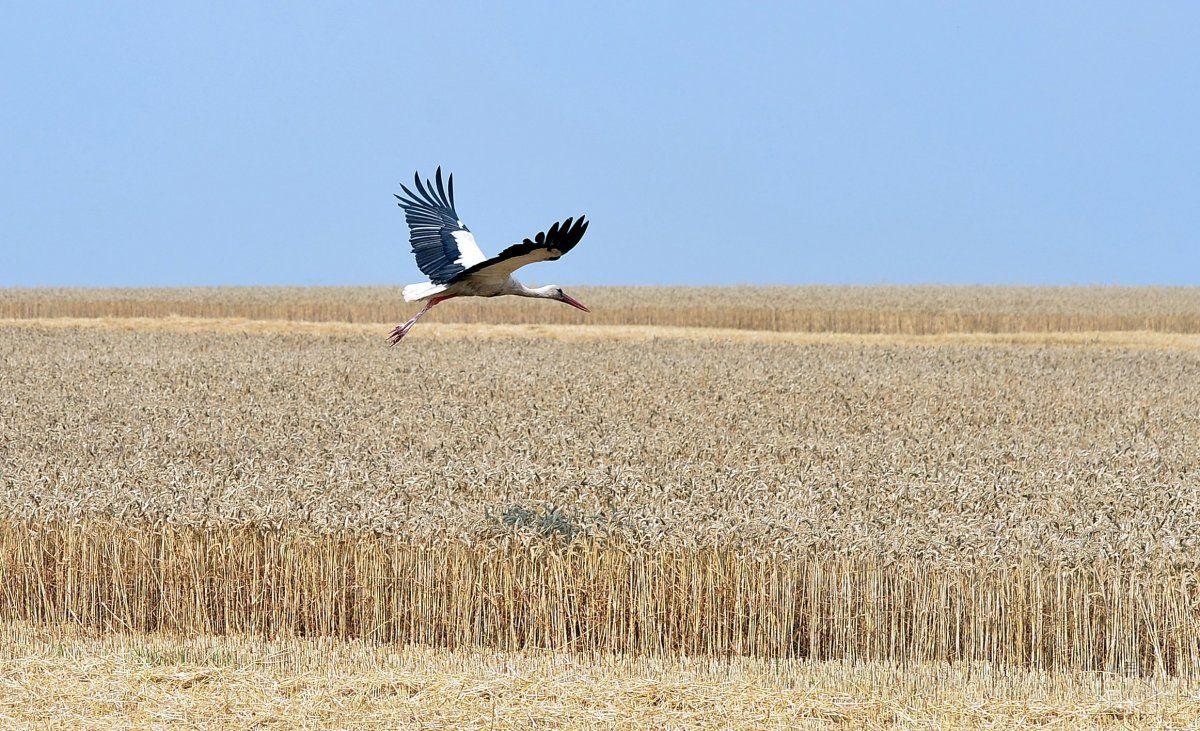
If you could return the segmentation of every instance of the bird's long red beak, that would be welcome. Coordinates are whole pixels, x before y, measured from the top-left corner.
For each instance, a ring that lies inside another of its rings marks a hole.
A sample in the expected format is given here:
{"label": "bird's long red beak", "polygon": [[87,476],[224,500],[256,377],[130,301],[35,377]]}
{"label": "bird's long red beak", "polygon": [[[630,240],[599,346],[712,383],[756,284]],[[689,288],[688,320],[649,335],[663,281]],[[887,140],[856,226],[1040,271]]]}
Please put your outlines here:
{"label": "bird's long red beak", "polygon": [[560,296],[562,301],[569,305],[585,312],[590,312],[589,308],[582,303],[568,295],[564,293]]}

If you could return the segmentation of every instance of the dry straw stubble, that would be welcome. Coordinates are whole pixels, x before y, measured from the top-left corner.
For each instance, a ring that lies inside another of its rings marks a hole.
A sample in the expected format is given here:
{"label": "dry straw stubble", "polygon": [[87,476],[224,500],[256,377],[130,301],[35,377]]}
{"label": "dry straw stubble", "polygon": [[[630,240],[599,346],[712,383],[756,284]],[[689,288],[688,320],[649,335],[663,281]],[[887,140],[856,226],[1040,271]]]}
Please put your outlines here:
{"label": "dry straw stubble", "polygon": [[974,664],[894,666],[874,664],[743,659],[669,659],[640,656],[458,650],[326,640],[265,640],[247,636],[193,637],[138,633],[89,633],[67,626],[0,625],[0,677],[8,680],[0,697],[0,717],[10,728],[137,727],[172,725],[242,728],[457,728],[756,729],[893,728],[1007,728],[1032,725],[1049,729],[1133,728],[1189,728],[1200,719],[1200,703],[1186,683],[1168,678],[1126,678],[1096,674],[1003,670]]}

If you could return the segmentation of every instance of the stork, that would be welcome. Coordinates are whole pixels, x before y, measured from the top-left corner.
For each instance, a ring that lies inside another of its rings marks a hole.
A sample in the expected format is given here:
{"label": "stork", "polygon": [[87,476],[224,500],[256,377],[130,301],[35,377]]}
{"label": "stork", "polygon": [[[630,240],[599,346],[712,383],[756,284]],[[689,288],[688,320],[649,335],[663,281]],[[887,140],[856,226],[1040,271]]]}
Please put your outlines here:
{"label": "stork", "polygon": [[560,286],[527,287],[512,276],[517,269],[531,263],[556,260],[575,246],[587,230],[588,224],[583,215],[554,223],[548,230],[509,246],[493,257],[487,258],[476,243],[473,235],[456,213],[452,173],[444,185],[440,166],[433,181],[422,182],[419,174],[413,174],[416,193],[401,184],[405,196],[396,195],[410,230],[410,242],[419,268],[430,280],[405,286],[402,291],[404,300],[408,302],[425,301],[425,306],[410,319],[393,330],[388,339],[393,346],[400,342],[423,315],[438,304],[452,298],[469,296],[488,297],[507,295],[555,300],[589,313],[588,307],[564,292]]}

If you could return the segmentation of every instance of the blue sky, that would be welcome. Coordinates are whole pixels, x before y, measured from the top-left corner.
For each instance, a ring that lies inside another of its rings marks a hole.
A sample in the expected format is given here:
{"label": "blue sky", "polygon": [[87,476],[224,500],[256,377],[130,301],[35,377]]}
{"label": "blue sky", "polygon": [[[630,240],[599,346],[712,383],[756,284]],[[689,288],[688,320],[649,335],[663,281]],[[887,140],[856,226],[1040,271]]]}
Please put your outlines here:
{"label": "blue sky", "polygon": [[567,4],[290,4],[66,4],[5,4],[0,37],[0,285],[369,284],[418,282],[402,214],[390,195],[418,169],[455,171],[459,212],[489,254],[564,217],[586,212],[593,222],[584,242],[567,257],[523,272],[532,283],[658,284],[813,283],[1200,283],[1200,4],[1075,3]]}

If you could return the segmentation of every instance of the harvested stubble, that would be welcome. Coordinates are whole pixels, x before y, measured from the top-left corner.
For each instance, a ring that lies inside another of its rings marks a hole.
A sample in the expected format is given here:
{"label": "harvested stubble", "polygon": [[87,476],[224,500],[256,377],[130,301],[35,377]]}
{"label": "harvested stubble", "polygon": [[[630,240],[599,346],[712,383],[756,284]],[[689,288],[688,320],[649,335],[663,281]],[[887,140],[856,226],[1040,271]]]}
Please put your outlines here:
{"label": "harvested stubble", "polygon": [[[492,300],[475,298],[448,302],[433,310],[425,322],[641,325],[732,328],[773,331],[922,334],[955,333],[1137,331],[1200,333],[1200,287],[1097,287],[806,286],[794,287],[583,287],[571,289],[594,310],[588,316],[565,306],[507,297]],[[398,287],[228,287],[169,289],[0,289],[0,318],[87,317],[190,317],[382,323],[405,321],[417,307],[403,302]]]}
{"label": "harvested stubble", "polygon": [[177,636],[135,633],[88,633],[72,626],[0,625],[0,719],[6,728],[220,728],[689,729],[796,729],[1009,728],[1035,726],[1045,729],[1193,728],[1200,720],[1200,703],[1191,684],[1170,678],[1126,678],[1078,672],[1050,673],[1005,670],[972,664],[897,667],[839,662],[679,659],[541,652],[500,653],[470,649],[450,651],[422,646],[378,646],[366,642],[292,639],[268,640],[246,636]]}
{"label": "harvested stubble", "polygon": [[1078,672],[1048,674],[965,664],[898,667],[838,662],[679,659],[541,652],[501,653],[469,649],[450,651],[422,646],[383,646],[345,641],[118,633],[93,634],[70,627],[49,627],[0,624],[0,719],[7,728],[221,728],[688,729],[806,729],[1007,728],[1034,726],[1045,729],[1192,728],[1200,719],[1200,705],[1190,684],[1169,678],[1125,678]]}
{"label": "harvested stubble", "polygon": [[1200,386],[1196,353],[1107,348],[820,346],[690,341],[417,340],[399,352],[368,336],[295,336],[12,328],[0,343],[3,532],[4,616],[48,621],[73,620],[120,628],[333,634],[443,644],[631,651],[923,660],[981,659],[1044,667],[1195,674],[1200,670],[1196,544],[1200,519]]}

